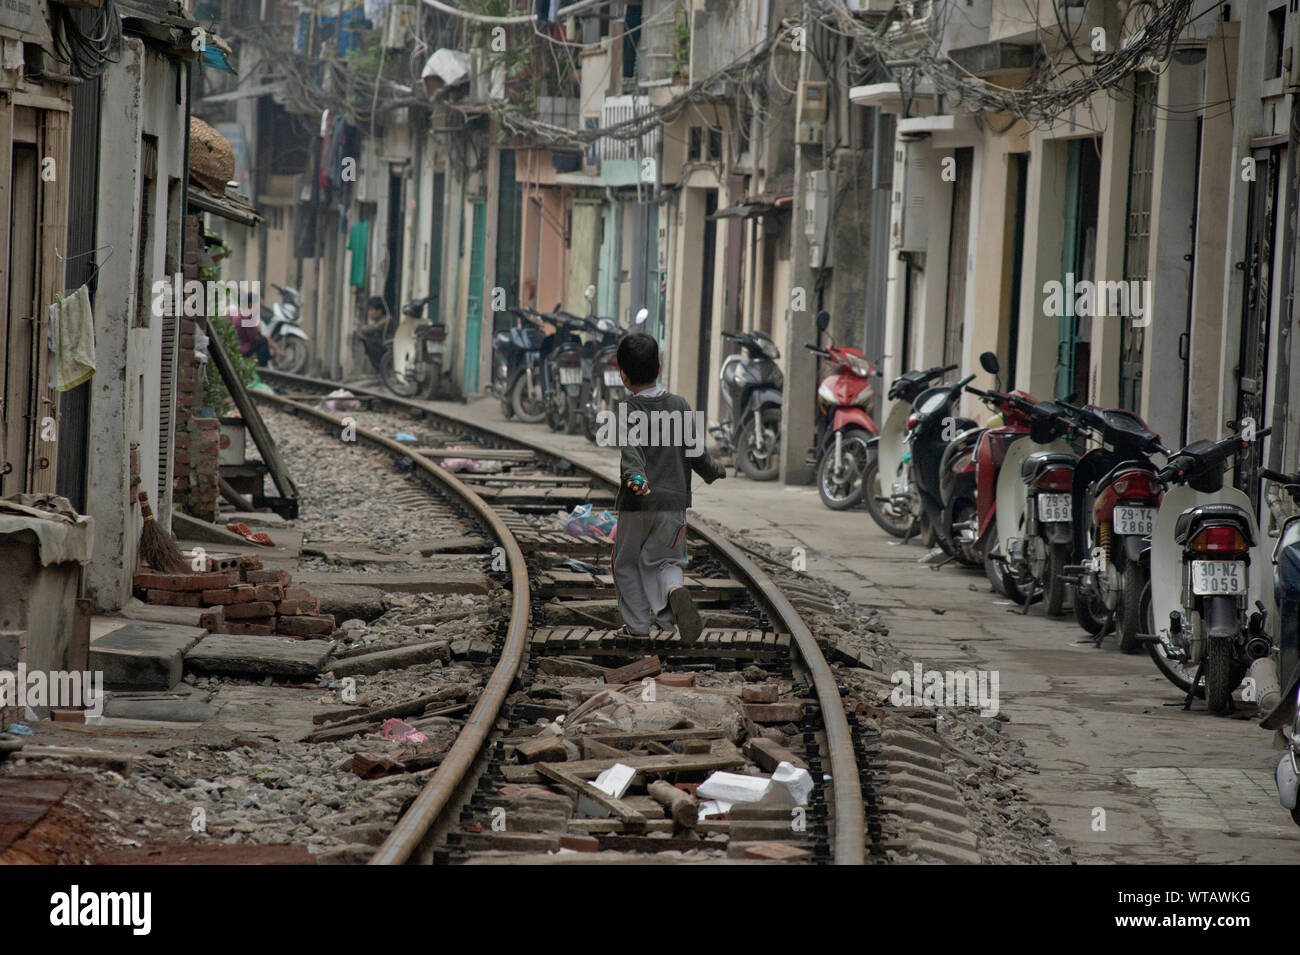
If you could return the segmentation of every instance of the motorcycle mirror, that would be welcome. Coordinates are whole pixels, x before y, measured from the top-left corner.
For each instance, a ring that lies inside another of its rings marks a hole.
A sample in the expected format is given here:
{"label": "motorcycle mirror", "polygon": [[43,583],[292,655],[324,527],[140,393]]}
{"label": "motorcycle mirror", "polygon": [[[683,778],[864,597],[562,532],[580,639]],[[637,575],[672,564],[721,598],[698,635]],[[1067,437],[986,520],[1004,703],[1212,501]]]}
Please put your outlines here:
{"label": "motorcycle mirror", "polygon": [[988,350],[980,355],[980,363],[982,368],[988,373],[995,376],[999,374],[1000,368],[998,360],[995,354]]}
{"label": "motorcycle mirror", "polygon": [[824,333],[830,325],[830,315],[826,310],[821,310],[816,317],[816,326],[819,333]]}
{"label": "motorcycle mirror", "polygon": [[648,309],[642,307],[637,313],[633,322],[638,325],[644,324],[648,318]]}

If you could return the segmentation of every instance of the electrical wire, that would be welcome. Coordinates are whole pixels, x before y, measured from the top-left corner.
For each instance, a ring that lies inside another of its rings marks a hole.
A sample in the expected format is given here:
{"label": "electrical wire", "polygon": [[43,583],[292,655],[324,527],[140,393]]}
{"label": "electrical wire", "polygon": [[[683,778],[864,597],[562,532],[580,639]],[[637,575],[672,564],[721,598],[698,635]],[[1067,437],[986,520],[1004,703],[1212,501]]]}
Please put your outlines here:
{"label": "electrical wire", "polygon": [[68,64],[73,74],[83,79],[90,79],[101,75],[110,63],[120,60],[122,35],[121,20],[113,0],[103,0],[103,4],[91,14],[94,18],[87,33],[78,24],[75,11],[58,3],[49,5],[55,27],[52,33],[54,51],[57,57]]}

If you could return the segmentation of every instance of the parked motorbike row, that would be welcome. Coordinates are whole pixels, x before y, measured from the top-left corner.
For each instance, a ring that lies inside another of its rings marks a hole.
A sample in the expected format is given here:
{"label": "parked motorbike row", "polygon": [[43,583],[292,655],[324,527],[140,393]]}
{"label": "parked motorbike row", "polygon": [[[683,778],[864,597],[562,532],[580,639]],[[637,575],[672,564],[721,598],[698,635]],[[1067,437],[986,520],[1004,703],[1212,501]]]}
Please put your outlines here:
{"label": "parked motorbike row", "polygon": [[[1022,391],[971,388],[972,375],[944,383],[953,366],[908,371],[893,382],[888,395],[894,403],[879,434],[865,439],[865,451],[838,429],[824,470],[832,475],[852,466],[867,510],[886,533],[942,550],[935,567],[950,563],[983,568],[995,590],[1019,604],[1022,613],[1040,600],[1049,615],[1061,615],[1071,601],[1075,619],[1100,644],[1112,632],[1122,651],[1146,650],[1161,673],[1183,692],[1185,710],[1199,697],[1218,715],[1233,710],[1233,692],[1244,683],[1265,716],[1263,727],[1280,731],[1287,750],[1275,769],[1280,800],[1300,825],[1300,515],[1278,516],[1279,538],[1270,551],[1265,549],[1249,496],[1224,482],[1225,471],[1237,454],[1271,433],[1250,423],[1229,422],[1232,434],[1220,440],[1199,440],[1173,451],[1132,411],[1075,404],[1072,399],[1041,401]],[[963,392],[977,396],[995,414],[983,427],[954,413]],[[1260,475],[1300,506],[1300,475],[1263,470]],[[985,352],[980,365],[998,381],[997,356]]]}
{"label": "parked motorbike row", "polygon": [[[641,308],[629,330],[608,318],[589,315],[583,318],[561,310],[545,314],[526,307],[508,310],[514,318],[513,326],[494,335],[493,390],[500,400],[503,416],[529,423],[545,423],[553,430],[572,434],[582,432],[593,442],[597,437],[601,411],[613,411],[626,393],[616,361],[617,344],[623,335],[642,328],[649,312]],[[594,296],[594,288],[588,288],[588,301]]]}

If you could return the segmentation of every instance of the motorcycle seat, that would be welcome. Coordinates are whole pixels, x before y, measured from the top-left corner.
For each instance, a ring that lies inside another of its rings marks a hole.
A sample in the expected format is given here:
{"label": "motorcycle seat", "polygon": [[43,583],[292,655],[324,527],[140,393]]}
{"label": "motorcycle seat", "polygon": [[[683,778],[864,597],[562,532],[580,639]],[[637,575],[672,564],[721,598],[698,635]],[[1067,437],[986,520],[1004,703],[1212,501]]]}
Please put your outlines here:
{"label": "motorcycle seat", "polygon": [[1044,470],[1054,467],[1074,467],[1078,459],[1077,455],[1070,452],[1066,452],[1050,450],[1041,450],[1030,453],[1022,463],[1021,472],[1022,480],[1028,485],[1034,483]]}
{"label": "motorcycle seat", "polygon": [[1192,534],[1206,520],[1231,522],[1240,529],[1248,544],[1253,545],[1254,541],[1249,519],[1237,506],[1230,504],[1205,504],[1190,508],[1181,513],[1177,519],[1175,527],[1175,542],[1180,545],[1185,544]]}

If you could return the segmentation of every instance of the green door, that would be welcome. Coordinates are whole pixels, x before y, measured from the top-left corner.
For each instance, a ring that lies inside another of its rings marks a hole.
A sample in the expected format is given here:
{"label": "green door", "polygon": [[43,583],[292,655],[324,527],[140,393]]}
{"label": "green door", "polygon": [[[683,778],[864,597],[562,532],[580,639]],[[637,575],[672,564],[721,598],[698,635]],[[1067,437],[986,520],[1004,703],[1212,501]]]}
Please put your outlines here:
{"label": "green door", "polygon": [[474,210],[466,324],[464,391],[467,394],[479,391],[479,366],[482,319],[486,210],[486,200],[475,200],[473,204]]}

